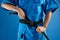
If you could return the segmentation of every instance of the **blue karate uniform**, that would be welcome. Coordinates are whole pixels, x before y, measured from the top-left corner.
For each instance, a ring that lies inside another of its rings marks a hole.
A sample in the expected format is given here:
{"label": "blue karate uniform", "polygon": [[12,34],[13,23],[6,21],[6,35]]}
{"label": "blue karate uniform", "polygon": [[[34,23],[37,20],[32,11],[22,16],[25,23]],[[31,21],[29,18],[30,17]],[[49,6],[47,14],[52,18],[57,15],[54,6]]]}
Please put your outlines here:
{"label": "blue karate uniform", "polygon": [[[54,12],[58,7],[54,0],[5,0],[3,2],[5,4],[5,3],[11,4],[11,5],[17,6],[22,9],[25,13],[26,16],[28,17],[32,22],[35,22],[38,21],[39,19],[43,19],[44,13],[46,15],[50,11]],[[27,25],[22,23],[19,23],[19,29],[18,29],[18,39],[17,40],[45,40],[45,38],[44,37],[43,34],[37,32],[35,27],[31,27]],[[42,26],[44,22],[44,21],[36,26]],[[22,35],[22,34],[24,34]],[[20,18],[21,19],[21,18]],[[23,37],[22,36],[23,36]]]}

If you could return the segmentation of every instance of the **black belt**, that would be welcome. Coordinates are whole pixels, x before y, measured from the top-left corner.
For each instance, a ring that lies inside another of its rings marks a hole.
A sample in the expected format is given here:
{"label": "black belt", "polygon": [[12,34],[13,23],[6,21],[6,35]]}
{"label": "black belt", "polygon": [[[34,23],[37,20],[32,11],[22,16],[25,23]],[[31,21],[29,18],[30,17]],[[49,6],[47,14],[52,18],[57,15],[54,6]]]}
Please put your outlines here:
{"label": "black belt", "polygon": [[[42,23],[42,19],[40,19],[40,20],[36,22],[33,22],[30,20],[29,19],[26,15],[25,19],[20,19],[19,22],[29,25],[30,27],[35,26],[33,27],[37,28],[37,24],[38,24]],[[45,37],[47,40],[49,40],[49,39],[45,32],[42,32],[42,33]],[[9,14],[16,14],[17,16],[17,13],[16,12],[13,12]]]}
{"label": "black belt", "polygon": [[26,24],[31,26],[31,27],[36,25],[42,23],[42,19],[38,20],[40,21],[34,22],[33,22],[27,19],[20,19],[19,22]]}

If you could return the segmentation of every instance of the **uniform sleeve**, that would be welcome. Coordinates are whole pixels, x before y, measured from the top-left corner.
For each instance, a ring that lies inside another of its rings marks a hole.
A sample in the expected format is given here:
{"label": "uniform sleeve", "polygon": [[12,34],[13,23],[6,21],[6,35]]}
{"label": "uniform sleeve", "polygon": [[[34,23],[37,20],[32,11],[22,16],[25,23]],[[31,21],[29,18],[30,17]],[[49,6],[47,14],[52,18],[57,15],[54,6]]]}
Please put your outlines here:
{"label": "uniform sleeve", "polygon": [[3,0],[2,3],[3,4],[10,4],[16,6],[17,4],[17,0]]}
{"label": "uniform sleeve", "polygon": [[49,11],[52,11],[52,14],[58,7],[58,6],[54,0],[48,0],[44,3],[46,3],[44,7],[44,11],[46,15]]}

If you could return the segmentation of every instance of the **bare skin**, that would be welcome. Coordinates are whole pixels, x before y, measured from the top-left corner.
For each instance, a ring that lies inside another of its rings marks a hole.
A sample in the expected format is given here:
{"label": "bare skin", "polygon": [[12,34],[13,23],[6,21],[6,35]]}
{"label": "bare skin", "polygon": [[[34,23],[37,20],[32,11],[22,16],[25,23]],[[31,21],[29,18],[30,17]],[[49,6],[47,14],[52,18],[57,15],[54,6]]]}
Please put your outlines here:
{"label": "bare skin", "polygon": [[25,18],[25,14],[22,9],[14,6],[10,4],[2,4],[1,7],[5,8],[5,9],[14,11],[18,12],[18,15],[19,17],[24,19]]}
{"label": "bare skin", "polygon": [[[19,17],[24,19],[25,18],[25,14],[23,10],[22,9],[9,4],[2,4],[1,7],[5,8],[5,9],[14,11],[18,12],[18,15]],[[43,26],[41,28],[40,26],[36,28],[36,31],[40,33],[40,32],[44,32],[45,31],[48,24],[52,15],[52,13],[53,12],[49,11],[46,16],[45,19]]]}
{"label": "bare skin", "polygon": [[45,17],[45,20],[43,26],[38,26],[36,29],[37,32],[41,32],[45,31],[50,20],[52,15],[52,14],[51,10],[50,13],[49,11]]}

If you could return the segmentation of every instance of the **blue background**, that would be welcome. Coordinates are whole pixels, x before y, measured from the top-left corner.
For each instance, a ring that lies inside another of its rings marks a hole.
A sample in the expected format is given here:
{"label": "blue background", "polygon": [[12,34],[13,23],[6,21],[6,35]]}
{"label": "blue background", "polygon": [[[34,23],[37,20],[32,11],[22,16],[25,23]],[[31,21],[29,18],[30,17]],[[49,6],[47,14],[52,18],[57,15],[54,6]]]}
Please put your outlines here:
{"label": "blue background", "polygon": [[[18,20],[19,22],[19,17],[15,15],[9,15],[9,11],[5,10],[3,8],[2,9],[0,5],[0,7],[0,40],[17,40],[17,35],[19,24]],[[52,16],[52,17],[49,24],[48,23],[47,31],[46,29],[47,32],[48,37],[49,35],[50,40],[60,40],[60,13],[59,15],[60,11],[60,0],[55,0],[57,3],[59,7],[54,13]],[[2,0],[0,0],[0,4],[1,4]]]}

